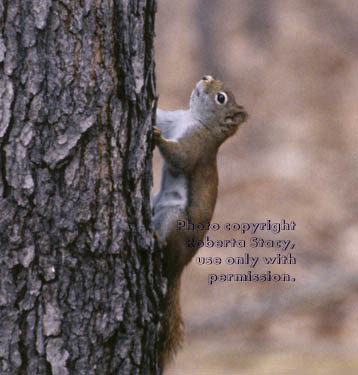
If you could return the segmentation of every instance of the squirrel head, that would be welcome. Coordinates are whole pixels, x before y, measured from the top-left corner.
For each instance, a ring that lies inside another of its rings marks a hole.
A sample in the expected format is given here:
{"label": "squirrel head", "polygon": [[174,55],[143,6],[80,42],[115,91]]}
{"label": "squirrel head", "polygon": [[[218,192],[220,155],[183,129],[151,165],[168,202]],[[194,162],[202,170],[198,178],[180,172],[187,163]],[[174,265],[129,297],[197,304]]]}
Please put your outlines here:
{"label": "squirrel head", "polygon": [[206,127],[212,129],[218,138],[224,140],[228,137],[232,136],[237,130],[240,124],[246,121],[248,117],[247,113],[244,108],[236,103],[234,96],[231,91],[227,89],[221,81],[213,78],[212,76],[206,75],[197,83],[191,95],[190,102],[190,110],[194,118],[202,123]]}

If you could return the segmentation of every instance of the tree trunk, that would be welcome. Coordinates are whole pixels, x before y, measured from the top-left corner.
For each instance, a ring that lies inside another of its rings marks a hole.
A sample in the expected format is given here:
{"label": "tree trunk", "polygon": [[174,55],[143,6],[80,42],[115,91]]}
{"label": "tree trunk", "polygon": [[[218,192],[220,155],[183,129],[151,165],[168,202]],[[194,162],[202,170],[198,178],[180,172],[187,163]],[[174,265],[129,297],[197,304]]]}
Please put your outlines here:
{"label": "tree trunk", "polygon": [[154,251],[151,217],[150,192],[152,183],[151,146],[152,108],[155,95],[153,51],[155,0],[77,0],[0,0],[0,280],[0,374],[106,375],[111,374],[158,374],[156,346],[161,296],[161,261]]}

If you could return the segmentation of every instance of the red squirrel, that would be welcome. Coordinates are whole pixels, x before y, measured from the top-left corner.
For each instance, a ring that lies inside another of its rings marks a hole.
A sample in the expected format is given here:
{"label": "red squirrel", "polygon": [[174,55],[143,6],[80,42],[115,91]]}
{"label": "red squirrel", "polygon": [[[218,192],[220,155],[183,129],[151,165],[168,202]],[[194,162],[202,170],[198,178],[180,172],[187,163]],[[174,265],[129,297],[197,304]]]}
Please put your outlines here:
{"label": "red squirrel", "polygon": [[218,177],[216,156],[220,145],[237,131],[239,125],[246,121],[248,116],[244,108],[236,103],[234,96],[231,91],[226,88],[222,82],[207,75],[198,82],[191,95],[189,110],[165,111],[158,109],[156,116],[156,126],[154,130],[154,141],[164,160],[160,189],[154,198],[154,215],[153,220],[155,229],[164,252],[164,272],[167,279],[166,307],[161,324],[160,335],[160,360],[163,367],[174,355],[181,343],[183,334],[183,323],[179,301],[180,278],[184,268],[196,253],[199,247],[188,247],[186,242],[194,240],[195,244],[203,239],[206,231],[181,231],[177,229],[178,222],[184,220],[195,224],[208,223],[212,219],[217,197]]}

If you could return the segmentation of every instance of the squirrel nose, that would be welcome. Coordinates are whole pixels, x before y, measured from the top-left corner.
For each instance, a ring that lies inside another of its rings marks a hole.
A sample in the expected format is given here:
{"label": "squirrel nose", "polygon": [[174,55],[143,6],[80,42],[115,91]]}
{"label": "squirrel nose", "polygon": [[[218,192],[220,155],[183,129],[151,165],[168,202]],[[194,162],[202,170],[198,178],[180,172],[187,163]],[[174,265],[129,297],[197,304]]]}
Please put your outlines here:
{"label": "squirrel nose", "polygon": [[245,109],[241,106],[239,106],[241,111],[239,112],[239,116],[240,114],[242,118],[242,122],[246,122],[248,120],[249,116]]}

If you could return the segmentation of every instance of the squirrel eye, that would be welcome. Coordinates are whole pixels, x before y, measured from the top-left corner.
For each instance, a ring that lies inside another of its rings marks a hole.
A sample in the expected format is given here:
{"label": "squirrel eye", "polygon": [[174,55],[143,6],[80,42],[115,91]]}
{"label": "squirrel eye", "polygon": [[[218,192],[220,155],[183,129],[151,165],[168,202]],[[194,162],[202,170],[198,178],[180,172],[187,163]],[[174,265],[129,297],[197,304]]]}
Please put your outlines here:
{"label": "squirrel eye", "polygon": [[223,92],[219,92],[216,96],[215,98],[218,104],[226,104],[226,103],[228,99],[227,94]]}

